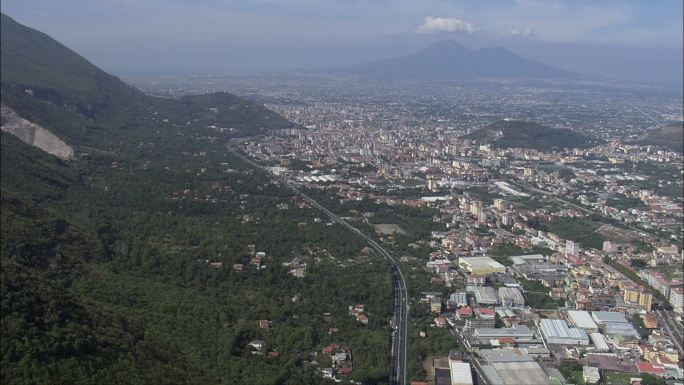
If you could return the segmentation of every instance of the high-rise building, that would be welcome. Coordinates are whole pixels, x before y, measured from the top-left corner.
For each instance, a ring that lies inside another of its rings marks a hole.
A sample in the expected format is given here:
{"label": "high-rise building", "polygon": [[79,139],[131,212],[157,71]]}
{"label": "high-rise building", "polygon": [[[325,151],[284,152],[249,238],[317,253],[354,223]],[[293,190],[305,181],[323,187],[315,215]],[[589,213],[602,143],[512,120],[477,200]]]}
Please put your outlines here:
{"label": "high-rise building", "polygon": [[635,288],[624,288],[623,298],[625,302],[633,303],[637,303],[638,302],[639,294],[639,290]]}
{"label": "high-rise building", "polygon": [[652,302],[653,298],[651,293],[645,290],[644,290],[640,293],[638,305],[647,311],[651,311]]}
{"label": "high-rise building", "polygon": [[436,191],[436,183],[433,177],[432,176],[428,176],[427,180],[428,182],[428,190],[432,191]]}
{"label": "high-rise building", "polygon": [[652,301],[652,294],[647,290],[643,288],[639,287],[635,287],[631,288],[625,288],[623,293],[623,297],[624,301],[630,303],[638,305],[647,311],[651,311]]}
{"label": "high-rise building", "polygon": [[576,243],[570,240],[566,240],[565,254],[568,255],[575,256],[579,254],[580,248],[580,246]]}
{"label": "high-rise building", "polygon": [[673,307],[676,312],[681,313],[684,306],[684,287],[678,286],[680,287],[671,287],[670,293],[669,300]]}
{"label": "high-rise building", "polygon": [[482,211],[482,201],[478,200],[473,200],[470,204],[470,213],[474,216],[479,217],[479,216]]}

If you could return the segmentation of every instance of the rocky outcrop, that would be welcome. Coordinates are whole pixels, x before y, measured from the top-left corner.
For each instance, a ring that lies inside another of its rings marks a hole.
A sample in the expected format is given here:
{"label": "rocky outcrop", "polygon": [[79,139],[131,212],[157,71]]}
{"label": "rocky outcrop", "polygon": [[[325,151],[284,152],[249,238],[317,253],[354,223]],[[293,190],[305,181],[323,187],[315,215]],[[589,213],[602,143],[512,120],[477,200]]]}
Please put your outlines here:
{"label": "rocky outcrop", "polygon": [[48,130],[23,118],[18,115],[9,107],[1,105],[1,130],[14,135],[24,142],[39,148],[44,151],[63,159],[68,159],[72,157],[74,153],[72,147]]}

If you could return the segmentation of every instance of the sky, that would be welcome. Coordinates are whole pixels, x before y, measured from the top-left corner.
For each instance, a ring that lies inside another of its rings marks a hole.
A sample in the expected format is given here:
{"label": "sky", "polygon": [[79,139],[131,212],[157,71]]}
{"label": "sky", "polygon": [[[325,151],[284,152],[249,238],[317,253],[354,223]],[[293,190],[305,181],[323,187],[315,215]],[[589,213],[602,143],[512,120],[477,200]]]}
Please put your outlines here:
{"label": "sky", "polygon": [[47,33],[101,67],[117,75],[197,73],[230,74],[326,67],[360,63],[414,52],[440,40],[453,39],[471,48],[503,46],[521,55],[563,68],[592,75],[682,87],[682,0],[488,0],[143,0],[3,0],[0,6],[3,12],[22,23]]}

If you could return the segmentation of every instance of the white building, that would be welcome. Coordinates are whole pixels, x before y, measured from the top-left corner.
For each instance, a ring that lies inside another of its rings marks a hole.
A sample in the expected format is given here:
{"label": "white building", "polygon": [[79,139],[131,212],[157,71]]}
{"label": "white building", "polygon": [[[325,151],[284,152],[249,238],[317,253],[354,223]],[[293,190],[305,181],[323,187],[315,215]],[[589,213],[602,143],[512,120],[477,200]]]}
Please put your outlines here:
{"label": "white building", "polygon": [[569,327],[566,321],[558,319],[542,319],[540,322],[540,329],[547,343],[551,344],[570,345],[581,345],[585,346],[589,345],[589,337],[583,329]]}
{"label": "white building", "polygon": [[576,256],[579,254],[580,248],[578,244],[570,240],[566,240],[565,253],[567,255]]}
{"label": "white building", "polygon": [[597,331],[598,327],[587,311],[575,310],[569,310],[567,313],[570,323],[579,328],[589,331]]}
{"label": "white building", "polygon": [[598,333],[592,333],[591,332],[590,337],[594,346],[594,350],[597,352],[609,352],[610,350],[609,346],[605,338],[602,334]]}
{"label": "white building", "polygon": [[482,275],[486,275],[496,273],[503,273],[506,271],[505,266],[496,261],[489,257],[463,257],[459,259],[459,267],[464,270],[466,270],[472,274]]}
{"label": "white building", "polygon": [[519,325],[514,327],[508,328],[475,328],[474,335],[476,338],[493,339],[504,337],[531,339],[534,338],[534,333],[527,326],[523,325]]}
{"label": "white building", "polygon": [[450,359],[449,364],[451,379],[451,385],[473,385],[473,380],[469,363],[462,362]]}
{"label": "white building", "polygon": [[525,305],[525,301],[524,297],[519,289],[515,287],[501,287],[498,289],[498,293],[501,303],[506,306],[517,307],[521,307]]}
{"label": "white building", "polygon": [[680,287],[671,287],[670,293],[669,300],[673,307],[675,311],[681,313],[684,306],[684,288]]}
{"label": "white building", "polygon": [[460,292],[456,293],[452,293],[450,296],[449,300],[455,303],[456,306],[461,307],[466,306],[468,305],[467,298],[467,293],[463,292]]}
{"label": "white building", "polygon": [[595,384],[599,382],[600,378],[600,373],[598,368],[589,366],[583,366],[583,378],[586,383],[591,384]]}
{"label": "white building", "polygon": [[606,323],[616,322],[617,323],[630,323],[621,312],[594,311],[592,314],[592,318],[598,325],[602,325]]}
{"label": "white building", "polygon": [[475,301],[478,305],[496,305],[500,302],[496,291],[493,287],[485,286],[467,286],[466,289],[469,292],[473,293]]}

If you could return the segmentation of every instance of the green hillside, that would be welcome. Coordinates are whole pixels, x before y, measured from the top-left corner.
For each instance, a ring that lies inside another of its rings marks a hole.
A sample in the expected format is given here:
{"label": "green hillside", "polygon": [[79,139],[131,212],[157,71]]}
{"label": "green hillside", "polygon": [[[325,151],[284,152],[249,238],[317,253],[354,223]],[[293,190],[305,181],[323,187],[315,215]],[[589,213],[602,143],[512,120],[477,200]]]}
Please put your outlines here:
{"label": "green hillside", "polygon": [[678,152],[684,152],[684,122],[674,122],[664,126],[648,131],[639,143],[643,145],[653,145],[666,148]]}
{"label": "green hillside", "polygon": [[205,371],[182,355],[178,349],[145,333],[145,328],[139,320],[125,317],[106,304],[97,303],[69,292],[70,284],[81,275],[90,263],[102,257],[99,244],[90,234],[49,212],[19,198],[3,193],[1,218],[2,228],[2,382],[7,384],[32,383],[58,384],[63,383],[84,383],[89,380],[105,383],[147,384],[152,383],[179,384],[202,384],[210,380]]}
{"label": "green hillside", "polygon": [[235,129],[231,134],[238,135],[256,133],[262,130],[291,127],[292,123],[260,106],[233,95],[222,93],[186,97],[181,100],[156,98],[148,96],[101,70],[77,54],[45,34],[22,25],[2,14],[1,52],[2,68],[1,79],[2,103],[12,108],[23,118],[47,128],[70,144],[102,148],[130,137],[133,132],[148,129],[150,120],[182,121],[186,128],[202,128],[215,123],[228,125]]}
{"label": "green hillside", "polygon": [[[50,129],[76,148],[76,157],[69,161],[58,159],[3,132],[1,142],[1,213],[0,266],[2,275],[0,383],[9,384],[324,384],[312,361],[325,345],[335,342],[347,344],[352,348],[354,373],[348,378],[374,385],[386,382],[389,357],[389,319],[392,313],[392,291],[388,265],[378,256],[362,256],[363,242],[337,225],[328,227],[314,208],[294,208],[294,195],[226,150],[231,137],[293,126],[289,121],[259,106],[227,93],[168,99],[148,97],[104,73],[42,33],[20,25],[2,15],[2,102],[24,117]],[[371,316],[369,325],[363,327],[347,315],[348,305],[363,303]],[[296,256],[307,264],[305,278],[294,278],[284,264]],[[267,253],[261,268],[251,265],[247,244]],[[247,343],[260,339],[266,343],[262,352],[253,352]],[[270,320],[268,330],[259,327],[258,320]],[[237,262],[246,266],[242,272],[232,268]],[[290,204],[291,209],[277,210],[278,204]],[[327,332],[332,326],[340,330],[334,336]],[[224,263],[215,269],[207,261]]]}
{"label": "green hillside", "polygon": [[491,124],[483,128],[466,135],[465,138],[473,139],[481,143],[488,143],[497,148],[527,148],[545,151],[556,149],[571,148],[589,148],[601,144],[600,140],[591,138],[583,134],[573,131],[565,129],[557,129],[542,125],[537,123],[525,121],[503,120]]}

